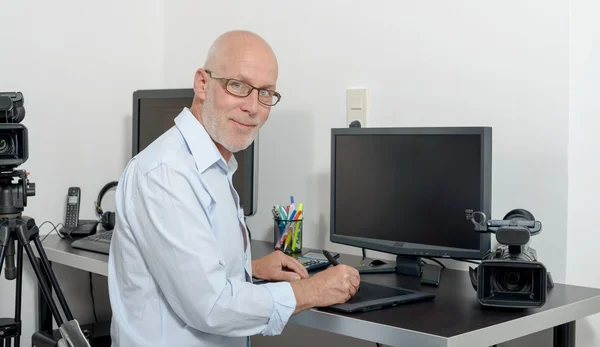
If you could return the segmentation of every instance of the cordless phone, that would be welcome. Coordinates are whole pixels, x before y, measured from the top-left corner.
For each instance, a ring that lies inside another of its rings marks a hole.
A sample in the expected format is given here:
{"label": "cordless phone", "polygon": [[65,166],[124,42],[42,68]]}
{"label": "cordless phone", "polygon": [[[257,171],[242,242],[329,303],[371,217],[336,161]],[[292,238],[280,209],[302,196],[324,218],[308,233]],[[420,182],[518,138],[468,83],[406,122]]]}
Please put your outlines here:
{"label": "cordless phone", "polygon": [[74,228],[78,226],[79,216],[79,211],[81,195],[81,189],[78,187],[69,187],[66,205],[65,228],[69,229]]}

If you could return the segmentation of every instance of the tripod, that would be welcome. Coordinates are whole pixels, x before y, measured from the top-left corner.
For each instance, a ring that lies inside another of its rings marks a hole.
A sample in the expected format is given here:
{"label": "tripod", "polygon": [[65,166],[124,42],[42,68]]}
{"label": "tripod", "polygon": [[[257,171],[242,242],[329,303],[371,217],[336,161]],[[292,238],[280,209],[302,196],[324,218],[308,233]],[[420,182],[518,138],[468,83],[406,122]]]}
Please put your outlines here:
{"label": "tripod", "polygon": [[[8,318],[0,318],[0,347],[10,347],[13,339],[16,347],[20,347],[22,278],[23,268],[23,248],[27,254],[39,283],[40,288],[63,337],[57,344],[61,347],[86,347],[90,346],[79,326],[78,322],[74,319],[46,255],[39,237],[39,230],[33,218],[22,216],[23,207],[26,203],[26,197],[35,195],[35,184],[28,182],[25,171],[18,171],[0,173],[0,275],[5,258],[6,260],[6,269],[5,276],[7,280],[16,280],[15,314],[14,319]],[[53,287],[67,321],[62,318],[50,292]],[[33,241],[40,259],[39,264],[29,242]],[[16,266],[14,260],[16,250],[17,259]],[[48,287],[46,279],[50,282],[52,288]],[[13,178],[19,179],[16,183],[12,183]]]}

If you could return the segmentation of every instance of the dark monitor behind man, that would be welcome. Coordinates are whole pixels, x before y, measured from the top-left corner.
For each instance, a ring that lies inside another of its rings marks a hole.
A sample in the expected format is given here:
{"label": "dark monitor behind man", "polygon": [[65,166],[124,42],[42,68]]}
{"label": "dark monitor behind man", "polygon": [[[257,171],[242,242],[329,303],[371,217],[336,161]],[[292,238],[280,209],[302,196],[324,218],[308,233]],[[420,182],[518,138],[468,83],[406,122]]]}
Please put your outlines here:
{"label": "dark monitor behind man", "polygon": [[[144,149],[169,129],[175,125],[174,120],[184,107],[191,107],[194,96],[194,91],[191,87],[187,89],[166,89],[138,90],[133,93],[132,155],[134,156]],[[259,135],[246,149],[233,154],[238,162],[238,168],[233,176],[233,185],[240,196],[240,203],[245,216],[253,216],[257,213],[258,190],[258,161]]]}

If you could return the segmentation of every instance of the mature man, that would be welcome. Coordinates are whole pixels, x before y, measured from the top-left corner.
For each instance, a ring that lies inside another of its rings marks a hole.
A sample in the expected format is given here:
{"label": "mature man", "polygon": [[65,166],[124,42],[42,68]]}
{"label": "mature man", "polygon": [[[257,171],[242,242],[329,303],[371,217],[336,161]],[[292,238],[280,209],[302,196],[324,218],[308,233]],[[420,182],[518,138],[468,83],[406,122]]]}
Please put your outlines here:
{"label": "mature man", "polygon": [[[195,97],[190,109],[185,108],[175,120],[175,126],[131,160],[121,178],[116,192],[117,220],[109,256],[109,290],[113,316],[111,332],[114,346],[128,347],[173,346],[248,346],[248,336],[256,334],[280,334],[291,315],[311,307],[326,306],[347,301],[358,291],[359,275],[355,269],[342,265],[330,268],[309,278],[305,269],[294,259],[278,251],[252,262],[250,244],[239,201],[239,197],[232,184],[232,176],[238,166],[232,154],[249,146],[268,117],[270,110],[282,97],[276,92],[278,69],[276,57],[269,45],[255,33],[233,30],[222,35],[211,46],[204,67],[197,70],[194,80]],[[260,285],[252,284],[251,276],[276,282]]]}

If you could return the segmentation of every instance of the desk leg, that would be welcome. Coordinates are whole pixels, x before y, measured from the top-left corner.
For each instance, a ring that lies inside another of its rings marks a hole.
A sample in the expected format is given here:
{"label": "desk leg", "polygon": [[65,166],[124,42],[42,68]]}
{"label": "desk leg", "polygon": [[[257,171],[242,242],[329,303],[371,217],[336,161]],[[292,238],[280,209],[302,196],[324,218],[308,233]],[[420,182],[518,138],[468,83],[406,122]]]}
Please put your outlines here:
{"label": "desk leg", "polygon": [[[38,324],[39,328],[39,331],[51,331],[53,327],[53,318],[48,304],[44,298],[44,296],[40,286],[38,284],[38,316],[39,320]],[[44,278],[46,284],[49,289],[52,295],[52,287],[50,282],[48,278]],[[38,262],[41,268],[41,258],[37,258]],[[53,264],[49,261],[50,266]]]}
{"label": "desk leg", "polygon": [[576,321],[572,321],[567,323],[554,327],[554,347],[575,347],[576,335]]}

